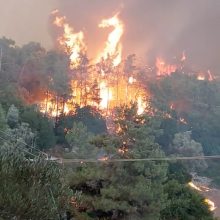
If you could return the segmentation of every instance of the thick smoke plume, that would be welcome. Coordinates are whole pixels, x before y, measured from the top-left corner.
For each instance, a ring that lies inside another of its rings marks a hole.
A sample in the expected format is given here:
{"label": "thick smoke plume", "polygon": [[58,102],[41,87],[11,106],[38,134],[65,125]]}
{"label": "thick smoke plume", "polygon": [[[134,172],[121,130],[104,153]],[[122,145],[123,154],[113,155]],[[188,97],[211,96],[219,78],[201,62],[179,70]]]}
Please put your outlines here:
{"label": "thick smoke plume", "polygon": [[[105,30],[98,28],[98,25],[103,18],[107,18],[120,11],[120,18],[124,21],[125,27],[125,32],[123,38],[123,52],[124,56],[131,53],[135,53],[145,62],[154,62],[156,56],[161,56],[168,60],[172,59],[176,56],[181,56],[183,50],[187,56],[187,62],[197,70],[211,70],[216,74],[220,73],[220,25],[220,0],[214,0],[140,0],[126,0],[122,1],[116,0],[52,0],[47,1],[37,0],[28,1],[26,0],[20,0],[19,3],[14,4],[15,1],[7,1],[0,0],[1,5],[5,5],[6,9],[11,10],[10,16],[3,12],[6,10],[1,7],[1,21],[0,35],[7,35],[8,32],[11,38],[18,39],[23,43],[22,36],[26,41],[37,40],[44,43],[44,47],[52,44],[48,37],[50,28],[48,23],[49,11],[56,8],[64,15],[75,29],[84,31],[89,50],[90,58],[104,47],[104,43],[110,30]],[[17,24],[13,22],[21,21]],[[19,29],[19,25],[24,28]],[[32,35],[36,38],[31,39]],[[26,31],[23,30],[26,26]]]}

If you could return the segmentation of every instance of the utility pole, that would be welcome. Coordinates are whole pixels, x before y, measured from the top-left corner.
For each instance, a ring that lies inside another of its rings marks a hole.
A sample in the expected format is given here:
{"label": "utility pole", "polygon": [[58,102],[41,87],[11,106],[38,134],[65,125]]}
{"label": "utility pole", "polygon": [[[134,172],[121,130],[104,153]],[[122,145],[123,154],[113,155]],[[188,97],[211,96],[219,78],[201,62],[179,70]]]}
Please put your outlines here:
{"label": "utility pole", "polygon": [[2,65],[2,59],[3,55],[2,46],[0,49],[0,71],[1,73]]}

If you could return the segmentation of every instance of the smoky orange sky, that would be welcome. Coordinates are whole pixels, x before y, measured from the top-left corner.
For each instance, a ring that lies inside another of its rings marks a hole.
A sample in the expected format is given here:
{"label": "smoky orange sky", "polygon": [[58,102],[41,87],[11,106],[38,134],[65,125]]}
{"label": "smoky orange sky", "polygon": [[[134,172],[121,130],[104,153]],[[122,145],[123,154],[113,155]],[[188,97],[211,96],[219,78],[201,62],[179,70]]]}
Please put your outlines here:
{"label": "smoky orange sky", "polygon": [[131,53],[136,53],[144,62],[150,62],[154,60],[156,56],[161,56],[171,61],[175,56],[181,56],[182,51],[186,52],[188,63],[193,66],[196,70],[203,69],[209,69],[215,73],[220,74],[220,0],[116,0],[6,0],[8,1],[0,0],[0,35],[14,39],[19,45],[27,43],[30,41],[38,41],[45,47],[52,48],[54,41],[50,21],[50,12],[54,9],[59,9],[61,14],[66,16],[70,24],[74,27],[76,31],[82,30],[85,34],[85,38],[89,49],[89,55],[92,56],[98,50],[104,47],[104,42],[107,38],[110,29],[105,30],[97,28],[99,23],[103,18],[108,18],[120,11],[120,17],[123,21],[125,25],[125,32],[123,38],[123,52],[124,56]]}

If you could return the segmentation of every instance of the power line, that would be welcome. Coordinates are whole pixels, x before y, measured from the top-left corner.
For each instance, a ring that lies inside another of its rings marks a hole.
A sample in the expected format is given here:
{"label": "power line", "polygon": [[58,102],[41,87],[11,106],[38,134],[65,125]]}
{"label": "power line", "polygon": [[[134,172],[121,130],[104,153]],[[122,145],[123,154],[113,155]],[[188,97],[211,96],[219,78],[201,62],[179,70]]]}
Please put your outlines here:
{"label": "power line", "polygon": [[[63,164],[80,163],[108,163],[127,162],[135,162],[154,161],[175,161],[180,160],[184,161],[195,160],[203,160],[220,159],[220,155],[204,156],[200,155],[202,156],[182,157],[153,157],[146,158],[122,159],[110,159],[106,157],[102,159],[103,158],[97,159],[78,159],[80,158],[74,159],[68,159],[58,158],[52,161],[54,162],[58,162]],[[34,149],[40,153],[47,156],[47,159],[49,155],[42,151],[34,147],[30,146],[24,142],[19,140],[16,140],[19,142],[30,148]],[[31,153],[20,147],[19,146],[20,149],[29,154],[35,157],[37,157],[38,156]],[[10,137],[14,137],[10,135],[0,130],[1,133],[5,134]],[[1,137],[0,138],[3,140],[7,141],[8,140]]]}
{"label": "power line", "polygon": [[168,157],[154,158],[150,158],[132,159],[62,159],[62,161],[61,162],[65,164],[78,163],[108,163],[125,162],[134,162],[151,161],[170,161],[183,160],[181,161],[190,160],[205,160],[216,159],[220,159],[220,155],[215,155],[211,156],[201,156],[183,157]]}
{"label": "power line", "polygon": [[[38,149],[32,146],[31,146],[24,142],[18,139],[19,140],[15,140],[23,144],[29,148],[33,149],[40,153],[44,155],[48,158],[48,154],[42,151],[41,151]],[[0,130],[0,134],[1,133],[8,136],[8,137],[15,138],[11,135],[10,135],[2,130]],[[6,140],[7,142],[7,139]]]}

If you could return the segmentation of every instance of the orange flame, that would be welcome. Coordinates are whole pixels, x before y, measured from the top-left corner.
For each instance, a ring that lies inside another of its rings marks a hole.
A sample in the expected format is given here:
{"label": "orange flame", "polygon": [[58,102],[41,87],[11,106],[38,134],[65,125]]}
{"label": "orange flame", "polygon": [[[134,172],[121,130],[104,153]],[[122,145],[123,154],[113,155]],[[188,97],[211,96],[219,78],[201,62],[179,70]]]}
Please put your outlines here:
{"label": "orange flame", "polygon": [[77,68],[80,64],[81,58],[81,54],[85,54],[86,48],[86,46],[84,42],[84,35],[82,31],[75,33],[73,28],[67,23],[66,18],[65,16],[59,16],[58,14],[58,10],[56,10],[51,13],[55,16],[54,25],[56,25],[58,27],[63,29],[63,35],[57,39],[59,44],[63,47],[64,51],[69,55],[70,55],[70,68],[72,69]]}
{"label": "orange flame", "polygon": [[124,31],[124,29],[122,21],[118,18],[118,14],[116,14],[116,15],[109,19],[104,19],[99,25],[100,28],[114,27],[114,30],[109,34],[104,51],[100,54],[99,55],[97,60],[100,62],[102,58],[107,59],[109,56],[113,58],[113,64],[114,66],[118,66],[121,62],[122,58],[122,45],[120,42],[122,36]]}
{"label": "orange flame", "polygon": [[159,76],[163,76],[170,75],[170,74],[175,72],[177,70],[177,66],[175,65],[166,64],[164,60],[160,58],[157,58],[156,61],[157,75]]}
{"label": "orange flame", "polygon": [[[73,113],[75,104],[82,107],[89,105],[102,110],[103,114],[108,113],[116,107],[123,105],[129,105],[132,103],[137,102],[138,108],[138,114],[142,114],[145,110],[147,106],[147,91],[145,91],[145,87],[139,83],[137,79],[135,79],[133,74],[126,74],[121,67],[121,69],[110,68],[110,74],[106,74],[105,69],[100,66],[102,68],[92,68],[84,78],[81,74],[75,74],[75,78],[71,82],[72,89],[73,93],[71,98],[64,103],[52,94],[40,104],[41,111],[53,117],[59,116],[60,114],[64,113],[68,114],[71,110]],[[58,16],[58,10],[56,10],[51,13],[54,17],[53,24],[64,30],[63,31],[62,36],[58,38],[58,41],[65,53],[69,54],[70,60],[70,69],[76,69],[81,66],[82,55],[86,53],[86,46],[84,43],[84,37],[83,32],[75,33],[72,27],[67,22],[65,16]],[[118,14],[109,19],[104,19],[99,25],[100,28],[113,27],[114,29],[109,35],[103,52],[98,55],[97,62],[104,61],[110,57],[111,60],[114,67],[118,66],[122,60],[122,45],[120,41],[124,31],[124,26],[122,21],[118,18]]]}

